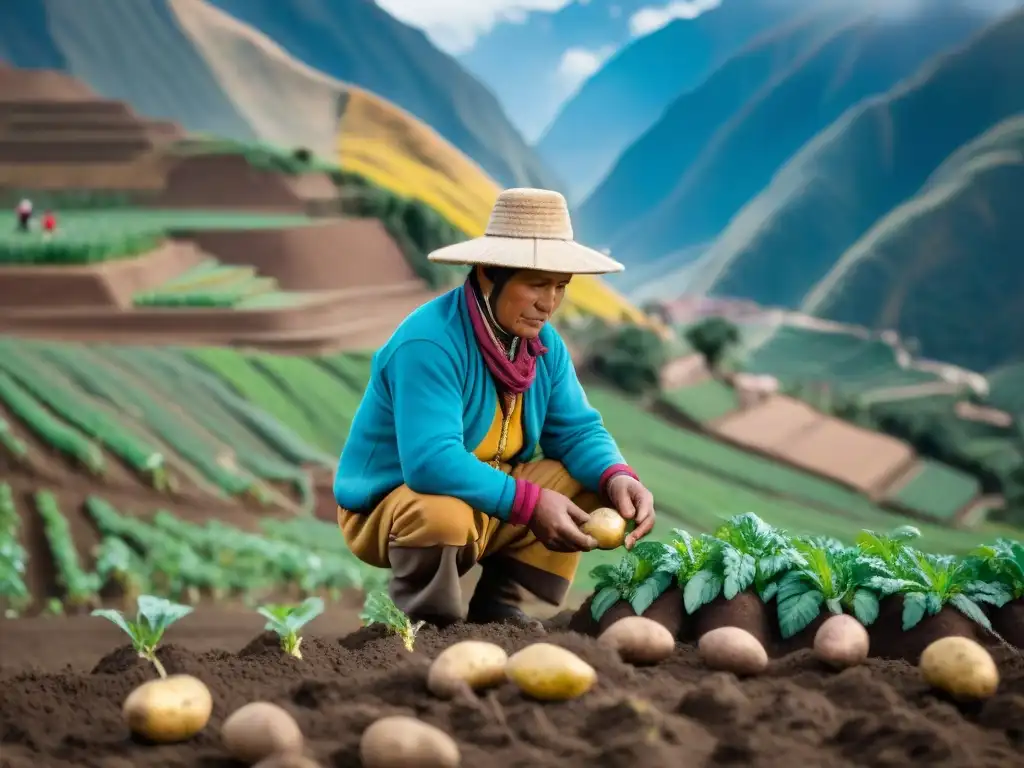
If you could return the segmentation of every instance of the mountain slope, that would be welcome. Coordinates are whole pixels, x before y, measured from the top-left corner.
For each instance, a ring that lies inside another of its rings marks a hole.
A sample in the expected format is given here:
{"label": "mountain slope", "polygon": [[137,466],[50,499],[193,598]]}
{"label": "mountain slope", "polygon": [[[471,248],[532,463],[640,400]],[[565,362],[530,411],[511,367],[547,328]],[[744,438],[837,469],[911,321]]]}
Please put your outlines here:
{"label": "mountain slope", "polygon": [[1024,262],[1019,257],[1024,250],[1024,151],[1024,114],[1002,122],[957,153],[935,173],[919,195],[895,209],[853,245],[809,295],[803,310],[828,319],[896,330],[903,336],[917,338],[925,356],[949,361],[979,371],[1024,357],[1024,339],[1012,330],[1024,327]]}
{"label": "mountain slope", "polygon": [[[871,10],[862,12],[810,47],[716,128],[694,163],[679,176],[671,192],[643,215],[624,219],[608,244],[620,260],[650,259],[715,238],[744,204],[768,185],[776,171],[810,139],[866,97],[883,93],[937,54],[963,41],[983,24],[984,16],[948,6],[903,19],[890,19]],[[675,120],[660,129],[669,135],[684,131],[692,116],[672,110],[662,121]],[[617,198],[631,194],[633,189],[620,189]]]}
{"label": "mountain slope", "polygon": [[924,67],[919,73],[882,96],[867,100],[813,140],[778,173],[770,185],[738,214],[705,255],[703,267],[689,289],[752,299],[767,304],[796,307],[837,261],[875,222],[917,193],[947,157],[1003,120],[1024,110],[1024,11],[996,21],[961,47]]}
{"label": "mountain slope", "polygon": [[126,101],[143,116],[175,120],[189,130],[244,140],[257,139],[284,146],[303,145],[397,192],[419,198],[434,207],[456,225],[471,234],[482,230],[499,187],[473,162],[424,123],[374,94],[329,77],[290,57],[265,36],[202,0],[108,0],[96,5],[69,0],[44,0],[45,16],[27,4],[15,6],[17,24],[0,26],[0,45],[9,52],[15,47],[10,35],[21,32],[20,50],[51,50],[50,55],[13,59],[14,65],[56,64],[104,97]]}
{"label": "mountain slope", "polygon": [[703,14],[694,20],[678,20],[622,49],[582,86],[578,93],[566,102],[537,144],[541,156],[566,182],[573,201],[581,201],[606,174],[621,151],[652,125],[664,109],[676,96],[700,83],[707,74],[758,33],[796,14],[789,4],[766,3],[762,0],[728,0],[721,7]]}
{"label": "mountain slope", "polygon": [[[521,19],[498,24],[477,39],[470,49],[457,54],[458,61],[491,88],[528,141],[535,141],[554,118],[561,103],[576,88],[561,67],[566,52],[571,50],[601,53],[608,50],[616,50],[631,41],[629,18],[637,11],[649,4],[649,0],[589,0],[585,2],[568,2],[556,11],[526,11]],[[510,60],[515,60],[516,66],[509,67]]]}
{"label": "mountain slope", "polygon": [[294,57],[325,74],[366,89],[402,107],[426,123],[478,163],[490,175],[504,186],[537,186],[559,189],[561,183],[543,164],[511,124],[495,96],[450,56],[436,48],[422,32],[400,22],[369,0],[209,0],[214,5],[264,33]]}
{"label": "mountain slope", "polygon": [[609,173],[578,208],[574,219],[587,240],[598,247],[609,247],[617,232],[630,222],[654,208],[669,194],[682,175],[694,164],[716,131],[770,82],[786,71],[825,35],[831,34],[846,14],[814,12],[782,24],[754,38],[698,86],[674,100],[655,124],[623,152]]}

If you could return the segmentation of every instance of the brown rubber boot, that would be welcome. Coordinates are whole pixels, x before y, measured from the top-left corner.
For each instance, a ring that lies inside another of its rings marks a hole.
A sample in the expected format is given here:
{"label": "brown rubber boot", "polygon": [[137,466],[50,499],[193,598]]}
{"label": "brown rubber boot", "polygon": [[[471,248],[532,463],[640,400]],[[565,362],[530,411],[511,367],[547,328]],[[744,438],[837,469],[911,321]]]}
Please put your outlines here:
{"label": "brown rubber boot", "polygon": [[509,573],[500,560],[490,560],[481,564],[482,570],[481,577],[470,601],[467,622],[480,624],[510,622],[528,629],[543,629],[543,623],[527,614],[520,608],[528,593]]}
{"label": "brown rubber boot", "polygon": [[459,580],[461,573],[467,572],[473,563],[465,564],[465,548],[444,546],[417,548],[391,546],[389,552],[392,575],[389,585],[389,593],[396,606],[415,621],[421,621],[438,626],[446,626],[462,619],[462,592]]}

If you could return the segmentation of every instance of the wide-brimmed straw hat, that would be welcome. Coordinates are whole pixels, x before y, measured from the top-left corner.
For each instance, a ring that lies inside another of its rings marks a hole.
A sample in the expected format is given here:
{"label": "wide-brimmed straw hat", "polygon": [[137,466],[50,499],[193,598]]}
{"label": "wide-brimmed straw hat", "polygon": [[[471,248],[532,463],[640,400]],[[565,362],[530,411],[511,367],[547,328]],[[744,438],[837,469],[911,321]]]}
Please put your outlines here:
{"label": "wide-brimmed straw hat", "polygon": [[623,271],[625,266],[606,255],[575,242],[566,199],[556,191],[525,188],[513,188],[502,192],[495,203],[484,236],[442,248],[428,254],[429,261],[450,264],[498,266],[568,274],[603,274]]}

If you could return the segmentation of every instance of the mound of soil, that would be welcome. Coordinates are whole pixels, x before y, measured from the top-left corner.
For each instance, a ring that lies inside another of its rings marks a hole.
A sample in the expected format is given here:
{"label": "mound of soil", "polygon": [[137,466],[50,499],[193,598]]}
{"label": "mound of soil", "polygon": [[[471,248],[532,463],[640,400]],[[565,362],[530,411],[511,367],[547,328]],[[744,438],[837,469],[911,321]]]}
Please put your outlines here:
{"label": "mound of soil", "polygon": [[[170,644],[160,655],[169,673],[195,674],[208,684],[215,700],[214,718],[201,735],[183,745],[149,746],[134,742],[120,719],[120,705],[132,688],[155,675],[150,665],[121,647],[100,660],[90,673],[7,672],[0,684],[0,734],[10,768],[57,766],[232,766],[218,740],[218,727],[232,710],[252,700],[273,700],[292,712],[306,735],[309,751],[325,766],[359,766],[358,747],[361,731],[381,716],[412,714],[453,734],[461,748],[464,766],[672,766],[830,766],[908,766],[995,768],[1024,764],[1024,663],[1018,654],[997,653],[1004,680],[997,695],[983,704],[958,708],[927,689],[914,668],[903,662],[878,660],[838,674],[822,669],[805,650],[774,661],[765,675],[745,680],[704,668],[692,647],[681,645],[674,656],[654,668],[632,668],[588,636],[552,630],[548,634],[505,625],[483,627],[459,625],[440,631],[424,629],[412,654],[405,652],[396,638],[369,627],[342,638],[306,637],[303,662],[284,656],[268,636],[257,636],[239,652],[198,653]],[[430,696],[424,684],[430,658],[452,643],[469,638],[489,640],[513,651],[539,639],[574,650],[597,669],[600,681],[592,692],[571,703],[542,703],[525,699],[510,683],[483,695],[440,701]]]}

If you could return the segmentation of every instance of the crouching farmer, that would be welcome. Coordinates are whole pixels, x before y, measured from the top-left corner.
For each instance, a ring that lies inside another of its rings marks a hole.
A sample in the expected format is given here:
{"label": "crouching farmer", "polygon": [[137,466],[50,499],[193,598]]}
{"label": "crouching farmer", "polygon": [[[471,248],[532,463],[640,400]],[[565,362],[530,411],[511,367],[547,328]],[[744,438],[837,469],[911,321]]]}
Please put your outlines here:
{"label": "crouching farmer", "polygon": [[[548,604],[560,605],[572,582],[582,553],[593,549],[597,543],[579,530],[591,511],[606,503],[637,524],[625,543],[630,548],[653,528],[655,518],[652,496],[628,467],[598,413],[589,405],[562,339],[548,323],[574,273],[598,274],[622,270],[616,261],[575,243],[564,199],[554,191],[507,189],[495,204],[485,236],[436,251],[428,257],[435,262],[473,265],[467,283],[415,309],[374,357],[370,379],[340,459],[334,485],[340,527],[352,552],[367,564],[391,569],[390,595],[410,617],[442,625],[463,618],[463,600],[459,578],[480,562],[481,578],[469,604],[469,622],[511,621],[533,623],[521,609],[528,592]],[[539,447],[545,458],[531,462]]]}

